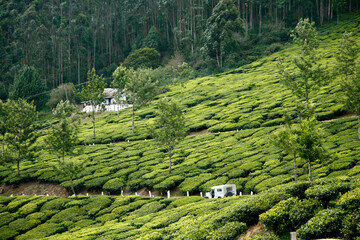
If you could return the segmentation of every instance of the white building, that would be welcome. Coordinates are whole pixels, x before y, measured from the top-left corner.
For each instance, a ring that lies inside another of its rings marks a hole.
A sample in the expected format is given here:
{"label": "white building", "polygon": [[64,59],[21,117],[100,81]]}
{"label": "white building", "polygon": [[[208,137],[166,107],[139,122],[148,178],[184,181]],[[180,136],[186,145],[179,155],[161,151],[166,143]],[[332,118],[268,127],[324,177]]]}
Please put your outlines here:
{"label": "white building", "polygon": [[[97,112],[103,109],[105,109],[105,111],[116,111],[127,108],[132,107],[132,105],[128,104],[126,96],[124,93],[121,94],[120,101],[121,102],[117,103],[115,95],[116,96],[118,89],[114,88],[105,88],[104,90],[105,100],[102,104],[101,106],[95,106],[95,111]],[[82,111],[85,112],[92,112],[93,110],[93,106],[89,104],[85,104],[85,105]]]}

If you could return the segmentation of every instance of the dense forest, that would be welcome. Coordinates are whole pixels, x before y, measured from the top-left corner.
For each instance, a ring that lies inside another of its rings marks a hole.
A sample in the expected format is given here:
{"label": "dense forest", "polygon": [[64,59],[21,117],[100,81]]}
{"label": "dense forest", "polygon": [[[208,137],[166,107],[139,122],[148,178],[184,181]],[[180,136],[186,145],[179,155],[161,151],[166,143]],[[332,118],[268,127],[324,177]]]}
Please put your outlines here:
{"label": "dense forest", "polygon": [[[48,90],[69,82],[80,84],[86,80],[86,74],[92,67],[108,78],[115,69],[131,52],[144,47],[155,48],[161,55],[161,62],[164,66],[174,54],[178,53],[197,70],[198,74],[203,70],[220,71],[224,68],[236,67],[251,62],[264,53],[275,51],[279,45],[272,45],[288,39],[288,30],[296,24],[299,18],[308,17],[320,25],[337,18],[342,13],[359,10],[360,0],[239,0],[228,1],[208,0],[123,0],[119,1],[109,0],[96,1],[82,0],[75,1],[43,0],[24,0],[20,1],[8,0],[0,0],[0,98],[6,99],[15,76],[24,65],[35,67]],[[233,39],[227,42],[228,46],[223,46],[220,40],[210,36],[212,34],[223,36]],[[226,30],[217,32],[212,28],[226,29],[227,24],[232,21],[240,26],[230,27]],[[214,11],[219,2],[231,2],[225,8]],[[218,14],[225,21],[217,23],[214,14]]]}

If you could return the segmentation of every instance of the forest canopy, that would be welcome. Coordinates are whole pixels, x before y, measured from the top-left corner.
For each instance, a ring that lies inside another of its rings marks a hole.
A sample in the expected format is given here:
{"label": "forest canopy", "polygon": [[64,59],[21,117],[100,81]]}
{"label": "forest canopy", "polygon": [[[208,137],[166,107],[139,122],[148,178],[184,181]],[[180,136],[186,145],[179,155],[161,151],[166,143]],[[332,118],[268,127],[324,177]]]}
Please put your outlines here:
{"label": "forest canopy", "polygon": [[242,65],[251,62],[265,53],[270,53],[279,49],[279,43],[288,40],[286,29],[294,27],[299,18],[308,17],[320,25],[330,20],[339,18],[339,13],[352,12],[359,9],[360,0],[314,0],[308,1],[280,0],[232,0],[243,28],[233,33],[227,33],[238,43],[232,53],[227,55],[220,69],[215,59],[199,51],[206,43],[202,36],[217,5],[225,0],[212,0],[207,1],[197,0],[137,0],[133,1],[123,0],[101,0],[90,1],[80,0],[58,1],[24,0],[20,1],[10,0],[2,0],[0,5],[0,99],[8,99],[10,87],[14,81],[14,77],[25,65],[35,67],[48,91],[64,83],[80,84],[86,81],[86,73],[93,68],[106,77],[111,77],[112,73],[126,58],[130,53],[145,47],[155,48],[161,55],[161,63],[165,64],[177,52],[181,53],[187,62],[197,70],[197,74],[206,74]]}

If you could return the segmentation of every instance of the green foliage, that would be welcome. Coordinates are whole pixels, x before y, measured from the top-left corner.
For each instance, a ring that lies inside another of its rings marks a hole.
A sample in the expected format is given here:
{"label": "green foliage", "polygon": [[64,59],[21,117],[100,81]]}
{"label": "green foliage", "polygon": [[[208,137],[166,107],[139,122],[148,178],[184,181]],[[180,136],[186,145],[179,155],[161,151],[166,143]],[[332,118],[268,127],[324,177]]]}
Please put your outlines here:
{"label": "green foliage", "polygon": [[18,236],[18,232],[12,229],[7,226],[4,226],[0,228],[1,238],[2,239],[6,240],[7,239],[13,239],[17,234]]}
{"label": "green foliage", "polygon": [[19,71],[15,76],[14,81],[10,88],[9,94],[9,98],[14,100],[23,99],[28,99],[33,100],[35,105],[39,108],[44,107],[46,100],[46,95],[43,94],[39,95],[39,93],[43,93],[46,89],[46,86],[40,78],[38,71],[34,67],[25,65]]}
{"label": "green foliage", "polygon": [[122,189],[122,188],[126,186],[126,183],[124,179],[122,178],[113,178],[108,181],[103,185],[103,189],[107,190],[111,192],[117,192]]}
{"label": "green foliage", "polygon": [[155,140],[158,142],[159,146],[164,147],[167,149],[169,157],[169,175],[171,172],[171,153],[175,146],[178,142],[185,138],[187,131],[185,124],[185,119],[181,109],[175,102],[171,102],[167,100],[163,100],[158,103],[158,110],[153,128],[152,128],[151,132]]}
{"label": "green foliage", "polygon": [[312,186],[305,191],[306,197],[308,198],[317,199],[323,202],[323,203],[327,203],[331,200],[335,199],[339,197],[341,193],[344,193],[350,190],[351,184],[348,182],[335,181],[333,182],[329,182],[328,184],[318,185]]}
{"label": "green foliage", "polygon": [[212,58],[216,59],[219,68],[223,69],[223,59],[233,51],[236,45],[236,41],[234,38],[234,33],[240,32],[242,23],[235,5],[231,0],[223,0],[218,2],[218,3],[213,10],[212,14],[207,21],[206,28],[203,34],[203,40],[204,44],[203,49],[204,53]]}
{"label": "green foliage", "polygon": [[160,53],[153,48],[151,48],[145,47],[147,48],[142,48],[134,51],[133,53],[129,54],[125,60],[124,59],[123,65],[128,68],[132,68],[136,69],[141,68],[150,68],[154,69],[160,66]]}
{"label": "green foliage", "polygon": [[298,200],[299,199],[293,198],[289,198],[289,199],[281,201],[268,211],[264,213],[259,216],[259,220],[268,228],[274,231],[274,232],[278,234],[288,230],[290,226],[289,215],[290,210],[292,209]]}
{"label": "green foliage", "polygon": [[87,76],[87,82],[86,86],[81,89],[78,93],[79,96],[82,101],[88,103],[92,106],[92,112],[93,132],[93,136],[95,139],[95,112],[103,110],[103,105],[100,105],[105,101],[105,97],[103,92],[105,87],[106,87],[106,84],[102,75],[100,76],[97,75],[95,70],[94,68],[90,71],[89,69]]}
{"label": "green foliage", "polygon": [[61,233],[61,232],[65,231],[65,227],[61,224],[51,223],[44,223],[32,229],[24,234],[21,235],[16,238],[21,240],[30,239],[38,239],[54,235],[57,233]]}
{"label": "green foliage", "polygon": [[160,36],[158,31],[156,27],[157,26],[152,26],[149,31],[143,43],[144,43],[145,47],[154,49],[159,50],[160,46]]}
{"label": "green foliage", "polygon": [[332,237],[336,237],[340,236],[341,221],[343,216],[342,210],[336,209],[325,209],[318,213],[305,224],[297,231],[299,238],[306,240],[310,239]]}
{"label": "green foliage", "polygon": [[67,84],[63,84],[59,85],[57,88],[52,89],[52,90],[50,94],[50,98],[48,102],[45,104],[48,106],[52,109],[56,107],[61,101],[65,102],[67,100],[73,103],[76,93],[74,85],[71,83],[65,83]]}
{"label": "green foliage", "polygon": [[34,153],[31,147],[35,142],[37,137],[34,131],[35,129],[35,121],[37,117],[36,107],[31,103],[28,103],[26,100],[20,99],[16,101],[10,99],[8,103],[9,111],[13,114],[9,115],[8,123],[10,127],[10,132],[13,136],[10,142],[14,152],[10,157],[13,161],[17,163],[17,175],[20,175],[20,166],[19,168],[20,161],[29,160],[33,160],[34,156]]}
{"label": "green foliage", "polygon": [[281,81],[288,88],[301,100],[305,100],[307,118],[312,115],[309,110],[310,106],[310,95],[319,90],[319,88],[325,84],[329,77],[326,73],[324,68],[319,63],[319,58],[317,55],[316,51],[319,45],[317,38],[317,33],[314,27],[314,23],[310,23],[309,19],[300,19],[291,36],[292,36],[295,43],[299,45],[301,52],[300,56],[294,59],[294,64],[298,70],[298,72],[290,72],[284,68],[283,63],[279,60],[278,64]]}

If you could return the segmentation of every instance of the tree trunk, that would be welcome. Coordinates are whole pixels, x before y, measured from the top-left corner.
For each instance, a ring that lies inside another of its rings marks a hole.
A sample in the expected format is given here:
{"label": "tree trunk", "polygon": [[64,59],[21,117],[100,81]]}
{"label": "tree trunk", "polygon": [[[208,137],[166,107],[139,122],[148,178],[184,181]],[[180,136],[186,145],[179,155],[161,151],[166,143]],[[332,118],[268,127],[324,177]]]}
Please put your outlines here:
{"label": "tree trunk", "polygon": [[70,178],[71,185],[71,189],[73,193],[75,195],[75,199],[77,197],[76,193],[75,193],[73,180],[74,179]]}
{"label": "tree trunk", "polygon": [[309,161],[308,165],[309,173],[308,179],[310,183],[311,181],[311,163]]}
{"label": "tree trunk", "polygon": [[20,159],[20,151],[19,154],[19,159],[17,161],[17,176],[20,176],[20,171],[19,167]]}
{"label": "tree trunk", "polygon": [[5,138],[5,133],[2,140],[2,156],[4,159],[4,152]]}
{"label": "tree trunk", "polygon": [[92,116],[93,126],[93,136],[95,139],[95,108],[94,110],[95,106],[93,106]]}
{"label": "tree trunk", "polygon": [[297,182],[297,168],[296,157],[295,154],[293,160],[294,158],[294,178],[296,184]]}
{"label": "tree trunk", "polygon": [[171,148],[168,149],[169,161],[169,174],[171,174],[171,164],[172,166],[171,161]]}
{"label": "tree trunk", "polygon": [[134,136],[134,105],[133,103],[132,110],[132,136]]}

